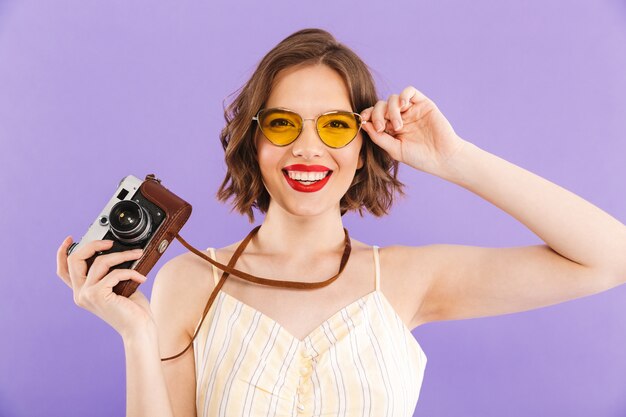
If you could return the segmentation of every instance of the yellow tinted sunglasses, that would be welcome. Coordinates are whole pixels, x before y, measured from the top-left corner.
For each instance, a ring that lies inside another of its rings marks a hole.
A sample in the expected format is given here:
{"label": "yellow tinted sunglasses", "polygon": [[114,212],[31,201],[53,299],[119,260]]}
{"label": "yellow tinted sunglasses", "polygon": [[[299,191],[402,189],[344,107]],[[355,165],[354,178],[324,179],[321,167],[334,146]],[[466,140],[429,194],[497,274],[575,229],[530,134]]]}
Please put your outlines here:
{"label": "yellow tinted sunglasses", "polygon": [[340,148],[349,144],[357,135],[362,125],[367,122],[361,119],[360,114],[346,111],[332,111],[321,114],[315,118],[303,119],[298,113],[282,108],[270,108],[261,110],[251,120],[256,120],[262,133],[266,136],[269,141],[278,146],[287,146],[298,138],[303,128],[304,120],[314,120],[318,134],[323,143],[332,148]]}

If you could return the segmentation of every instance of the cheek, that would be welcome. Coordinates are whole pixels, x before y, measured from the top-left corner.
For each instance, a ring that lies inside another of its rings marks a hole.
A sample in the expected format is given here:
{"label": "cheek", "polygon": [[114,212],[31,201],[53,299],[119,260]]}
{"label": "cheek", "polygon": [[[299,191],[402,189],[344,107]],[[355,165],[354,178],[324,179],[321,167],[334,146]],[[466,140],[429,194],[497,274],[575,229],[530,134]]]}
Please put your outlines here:
{"label": "cheek", "polygon": [[257,148],[257,160],[262,174],[266,174],[279,169],[280,155],[275,151],[274,146],[268,146],[260,142]]}
{"label": "cheek", "polygon": [[363,164],[363,161],[360,155],[362,150],[363,144],[363,140],[361,134],[352,142],[352,143],[348,145],[349,149],[350,147],[349,152],[346,152],[345,159],[345,163],[353,165],[355,169],[361,168]]}

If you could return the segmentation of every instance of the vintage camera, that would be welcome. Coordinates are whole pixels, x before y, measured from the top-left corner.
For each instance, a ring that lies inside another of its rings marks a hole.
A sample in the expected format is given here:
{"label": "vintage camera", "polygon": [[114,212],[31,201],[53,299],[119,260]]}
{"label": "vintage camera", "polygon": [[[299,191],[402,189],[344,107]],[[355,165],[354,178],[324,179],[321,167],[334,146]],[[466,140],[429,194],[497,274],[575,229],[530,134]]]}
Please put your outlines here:
{"label": "vintage camera", "polygon": [[[121,180],[113,196],[90,226],[80,241],[72,244],[67,251],[68,255],[90,241],[107,239],[113,241],[113,246],[108,250],[98,252],[86,261],[89,268],[98,255],[135,249],[143,249],[142,258],[115,265],[110,269],[126,268],[133,269],[146,276],[191,215],[192,206],[161,185],[161,180],[149,173],[143,181],[130,174]],[[128,297],[135,291],[139,284],[131,279],[119,283],[112,290],[117,294]]]}

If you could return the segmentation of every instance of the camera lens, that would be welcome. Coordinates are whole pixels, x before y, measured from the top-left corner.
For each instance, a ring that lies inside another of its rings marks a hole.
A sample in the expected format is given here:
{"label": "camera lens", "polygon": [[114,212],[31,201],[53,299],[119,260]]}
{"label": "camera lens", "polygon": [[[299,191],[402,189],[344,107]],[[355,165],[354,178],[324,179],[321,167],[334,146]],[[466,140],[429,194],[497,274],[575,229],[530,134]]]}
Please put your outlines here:
{"label": "camera lens", "polygon": [[110,228],[113,234],[121,241],[125,243],[136,243],[145,239],[150,233],[151,220],[147,211],[133,200],[124,200],[115,204],[112,208],[109,217]]}

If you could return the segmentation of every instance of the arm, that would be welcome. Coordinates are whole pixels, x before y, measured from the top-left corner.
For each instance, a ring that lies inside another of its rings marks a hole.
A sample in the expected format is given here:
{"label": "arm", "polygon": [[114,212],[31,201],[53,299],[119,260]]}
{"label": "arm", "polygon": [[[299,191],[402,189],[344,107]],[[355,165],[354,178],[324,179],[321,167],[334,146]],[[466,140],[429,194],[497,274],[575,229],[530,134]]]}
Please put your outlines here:
{"label": "arm", "polygon": [[194,254],[185,254],[168,261],[159,271],[155,278],[150,305],[156,326],[148,329],[144,332],[135,331],[132,335],[123,337],[126,356],[127,404],[126,416],[175,417],[187,416],[196,417],[196,379],[193,346],[181,356],[170,361],[162,362],[161,357],[170,356],[182,350],[190,342],[195,320],[200,317],[197,307],[198,292],[194,286],[196,278],[202,279],[205,275],[202,264],[198,262]]}
{"label": "arm", "polygon": [[127,416],[160,416],[167,417],[196,416],[195,399],[195,367],[193,346],[181,356],[173,360],[162,362],[161,357],[171,356],[182,350],[191,341],[190,326],[196,324],[189,318],[196,318],[197,311],[191,307],[198,305],[191,294],[193,278],[198,276],[192,263],[188,262],[186,255],[181,255],[167,262],[158,272],[153,286],[150,305],[157,328],[143,333],[123,338],[126,356],[127,382]]}
{"label": "arm", "polygon": [[157,337],[155,332],[146,332],[146,334],[124,338],[124,345],[126,361],[127,395],[127,407],[126,416],[131,417],[137,416],[174,417],[168,392],[168,388],[161,363]]}
{"label": "arm", "polygon": [[[548,245],[502,248],[489,248],[454,245],[432,245],[425,249],[434,265],[428,288],[416,309],[415,324],[430,321],[459,319],[508,313],[533,309],[600,292],[626,282],[626,226],[602,210],[574,194],[551,182],[466,142],[464,146],[438,171],[438,175],[477,194],[513,216],[541,238]],[[407,260],[407,272],[411,271],[410,256]]]}
{"label": "arm", "polygon": [[[391,95],[388,102],[382,101],[362,112],[363,120],[372,120],[363,126],[372,140],[397,160],[417,169],[440,177],[468,189],[510,214],[539,236],[547,245],[505,248],[489,248],[455,245],[432,245],[420,248],[397,247],[388,255],[392,264],[401,266],[397,286],[411,280],[404,292],[415,312],[413,326],[428,321],[459,319],[500,314],[532,309],[603,291],[626,282],[626,226],[600,209],[574,194],[551,182],[483,150],[459,137],[434,103],[410,85],[399,95]],[[419,283],[412,277],[421,272]]]}
{"label": "arm", "polygon": [[480,196],[505,211],[525,225],[559,254],[578,264],[610,274],[620,281],[626,280],[626,226],[599,208],[571,192],[541,177],[468,143],[446,166],[441,172],[441,177],[457,184]]}
{"label": "arm", "polygon": [[175,417],[196,417],[196,380],[193,345],[180,357],[167,361],[161,362],[160,357],[169,357],[179,353],[189,344],[208,297],[213,288],[212,280],[208,279],[210,265],[193,253],[184,253],[165,263],[156,276],[151,297],[151,306],[158,329],[159,340],[158,344],[159,348],[158,365],[162,371]]}
{"label": "arm", "polygon": [[185,253],[170,260],[157,272],[152,289],[150,305],[157,329],[124,339],[124,346],[126,354],[127,390],[127,416],[196,417],[196,373],[193,346],[178,358],[163,362],[160,358],[175,355],[184,349],[190,341],[205,304],[213,287],[210,277],[210,265],[193,253]]}
{"label": "arm", "polygon": [[[180,341],[189,339],[184,326],[169,317],[180,318],[177,313],[185,311],[176,306],[188,300],[175,291],[169,291],[177,275],[179,261],[175,259],[167,263],[159,272],[155,285],[164,295],[158,297],[154,314],[146,297],[141,291],[136,291],[129,297],[123,297],[113,293],[112,288],[121,281],[131,279],[141,284],[147,279],[133,269],[111,269],[111,267],[142,256],[141,252],[133,250],[98,255],[89,269],[86,261],[99,251],[110,248],[112,241],[102,240],[91,241],[68,256],[66,251],[72,241],[68,236],[57,250],[57,275],[73,290],[74,302],[104,320],[122,336],[126,357],[127,383],[127,416],[173,417],[172,404],[177,411],[176,415],[195,416],[194,401],[188,399],[194,395],[193,355],[184,355],[169,366],[163,366],[160,359],[161,351],[185,346]],[[162,335],[160,339],[156,336],[160,331]]]}

